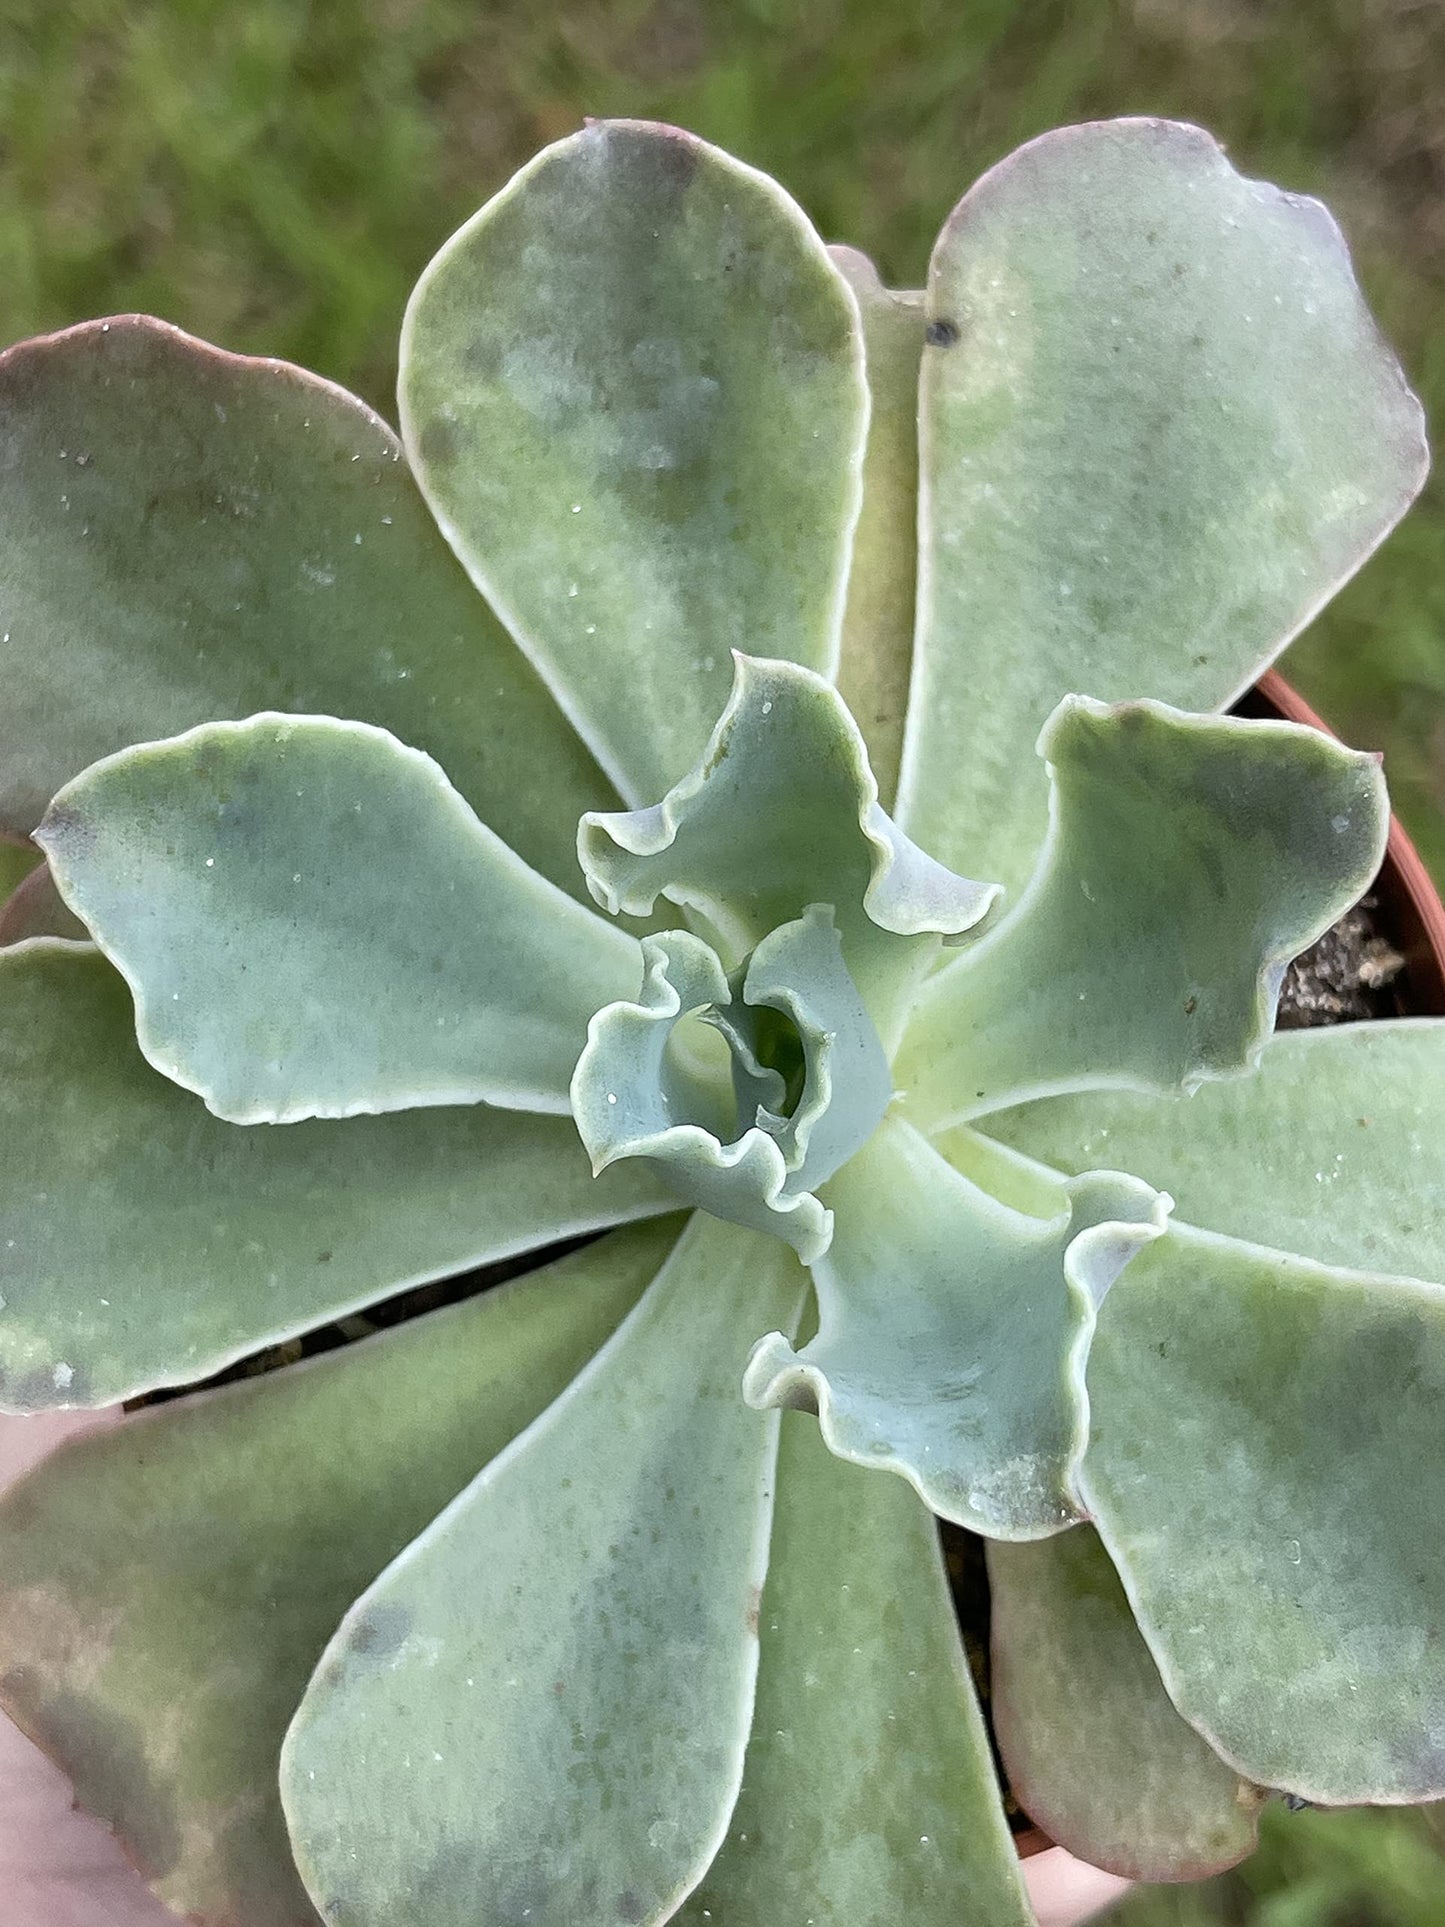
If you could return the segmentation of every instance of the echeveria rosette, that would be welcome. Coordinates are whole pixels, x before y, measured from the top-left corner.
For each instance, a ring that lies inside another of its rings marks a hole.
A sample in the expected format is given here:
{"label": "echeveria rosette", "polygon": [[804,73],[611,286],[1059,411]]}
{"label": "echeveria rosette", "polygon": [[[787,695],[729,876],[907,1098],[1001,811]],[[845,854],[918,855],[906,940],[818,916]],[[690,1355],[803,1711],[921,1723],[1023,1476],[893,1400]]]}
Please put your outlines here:
{"label": "echeveria rosette", "polygon": [[[1386,821],[1378,767],[1303,730],[1215,717],[1402,514],[1424,471],[1419,418],[1319,208],[1238,177],[1198,130],[1130,121],[1050,135],[989,174],[947,225],[925,295],[892,295],[850,250],[828,251],[776,184],[675,130],[621,122],[550,147],[441,252],[420,283],[403,332],[402,451],[373,415],[322,382],[128,319],[21,346],[0,363],[14,461],[0,475],[14,653],[5,823],[28,830],[48,793],[49,884],[29,885],[0,966],[0,1089],[21,1153],[0,1167],[8,1229],[0,1372],[12,1406],[99,1402],[190,1378],[424,1278],[610,1225],[623,1227],[531,1280],[327,1359],[163,1410],[56,1463],[4,1508],[0,1624],[24,1661],[5,1689],[179,1907],[252,1927],[390,1927],[407,1904],[441,1927],[489,1914],[543,1924],[888,1919],[1010,1927],[1027,1913],[928,1508],[993,1538],[998,1732],[1013,1779],[1060,1841],[1133,1873],[1199,1873],[1247,1852],[1262,1786],[1334,1801],[1435,1794],[1445,1685],[1431,1639],[1445,1535],[1418,1517],[1445,1345],[1445,1135],[1435,1128],[1445,1028],[1424,1022],[1268,1042],[1280,971],[1369,881]],[[305,1679],[282,1770],[297,1871],[285,1857],[274,1755]],[[1370,1427],[1360,1452],[1333,1420],[1353,1395]],[[151,1718],[181,1676],[188,1718]]]}

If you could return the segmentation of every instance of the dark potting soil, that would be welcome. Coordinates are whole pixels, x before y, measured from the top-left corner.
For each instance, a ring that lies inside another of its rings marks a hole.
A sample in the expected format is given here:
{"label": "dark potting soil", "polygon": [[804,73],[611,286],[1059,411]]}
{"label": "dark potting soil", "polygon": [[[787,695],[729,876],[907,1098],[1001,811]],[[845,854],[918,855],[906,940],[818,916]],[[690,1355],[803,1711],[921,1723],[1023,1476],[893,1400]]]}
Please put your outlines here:
{"label": "dark potting soil", "polygon": [[1282,1030],[1380,1019],[1406,1014],[1401,995],[1405,959],[1378,925],[1376,898],[1367,896],[1289,966],[1281,990],[1277,1023]]}

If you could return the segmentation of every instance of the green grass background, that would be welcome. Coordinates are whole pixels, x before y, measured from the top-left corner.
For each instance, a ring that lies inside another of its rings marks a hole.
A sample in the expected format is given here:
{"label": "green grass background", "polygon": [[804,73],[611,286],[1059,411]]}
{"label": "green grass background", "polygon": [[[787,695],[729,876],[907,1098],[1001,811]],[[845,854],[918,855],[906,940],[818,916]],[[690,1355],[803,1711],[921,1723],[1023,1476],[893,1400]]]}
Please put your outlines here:
{"label": "green grass background", "polygon": [[[1435,418],[1445,422],[1445,0],[660,0],[43,0],[0,0],[0,336],[7,340],[104,312],[149,309],[236,350],[286,355],[355,388],[390,416],[397,326],[409,287],[435,247],[541,143],[573,129],[585,113],[674,119],[778,175],[829,236],[863,246],[895,284],[917,284],[947,208],[983,168],[1032,134],[1069,119],[1130,112],[1178,114],[1210,126],[1247,170],[1325,197],[1344,223],[1375,308]],[[1445,487],[1434,483],[1409,521],[1288,654],[1286,671],[1350,741],[1384,749],[1396,806],[1437,872],[1445,877]],[[1271,1813],[1262,1850],[1245,1869],[1198,1889],[1150,1890],[1124,1904],[1127,1927],[1189,1927],[1220,1920],[1266,1927],[1445,1927],[1445,1870],[1422,1815],[1292,1814]]]}

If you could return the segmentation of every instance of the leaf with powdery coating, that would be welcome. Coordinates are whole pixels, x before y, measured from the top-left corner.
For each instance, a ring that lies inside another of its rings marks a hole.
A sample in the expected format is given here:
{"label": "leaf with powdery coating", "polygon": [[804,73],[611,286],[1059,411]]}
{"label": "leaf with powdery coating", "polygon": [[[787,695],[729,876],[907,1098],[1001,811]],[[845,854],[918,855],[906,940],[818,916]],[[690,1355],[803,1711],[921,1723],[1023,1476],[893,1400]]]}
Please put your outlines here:
{"label": "leaf with powdery coating", "polygon": [[901,756],[912,659],[917,558],[918,392],[925,323],[923,292],[885,289],[871,260],[853,248],[835,245],[829,252],[854,291],[862,315],[871,406],[863,476],[863,506],[854,536],[837,679],[839,690],[862,731],[885,808],[893,800]]}
{"label": "leaf with powdery coating", "polygon": [[157,740],[202,723],[272,709],[351,716],[385,727],[436,757],[484,822],[554,883],[581,896],[572,843],[579,812],[611,805],[612,788],[447,548],[415,486],[395,434],[368,406],[328,381],[282,362],[234,356],[147,316],[90,322],[0,354],[0,429],[8,455],[0,476],[0,831],[30,833],[53,794],[84,767],[130,743]]}
{"label": "leaf with powdery coating", "polygon": [[6,1227],[0,1255],[0,1409],[99,1406],[207,1376],[239,1358],[412,1286],[592,1230],[672,1209],[672,1196],[637,1163],[593,1179],[571,1120],[457,1106],[272,1128],[231,1126],[149,1066],[136,1048],[131,1000],[121,979],[92,947],[50,942],[0,953],[0,1222]]}
{"label": "leaf with powdery coating", "polygon": [[[292,1863],[275,1776],[284,1731],[327,1639],[360,1592],[567,1383],[635,1303],[679,1230],[675,1220],[617,1234],[526,1278],[314,1361],[151,1410],[61,1451],[0,1503],[0,1635],[8,1664],[0,1690],[6,1708],[74,1778],[81,1804],[110,1823],[168,1904],[211,1927],[300,1927],[316,1919]],[[378,1624],[378,1638],[400,1639],[395,1622]]]}
{"label": "leaf with powdery coating", "polygon": [[1088,1424],[1083,1373],[1098,1304],[1135,1252],[1162,1233],[1169,1203],[1137,1180],[1114,1172],[1093,1173],[1069,1183],[1064,1212],[1046,1221],[1002,1205],[956,1170],[911,1127],[892,1118],[824,1190],[836,1220],[832,1244],[813,1264],[820,1329],[799,1351],[777,1332],[756,1346],[744,1383],[745,1397],[759,1406],[803,1405],[818,1412],[824,1439],[841,1458],[902,1474],[935,1512],[988,1537],[1030,1539],[1058,1531],[1083,1516],[1075,1487]]}
{"label": "leaf with powdery coating", "polygon": [[1363,302],[1339,228],[1319,203],[1238,176],[1208,133],[1167,120],[1130,119],[1064,128],[1029,143],[989,172],[961,201],[938,240],[930,270],[921,406],[919,634],[897,811],[901,824],[941,861],[1021,887],[1045,834],[1046,786],[1031,772],[1027,753],[1061,691],[1084,688],[1109,701],[1148,697],[1198,711],[1225,708],[1367,558],[1419,492],[1428,464],[1422,413]]}
{"label": "leaf with powdery coating", "polygon": [[1322,1266],[1177,1224],[1129,1266],[1103,1305],[1087,1371],[1093,1428],[1079,1483],[1173,1703],[1232,1767],[1251,1780],[1326,1806],[1413,1802],[1445,1796],[1445,1485],[1425,1471],[1436,1462],[1445,1397],[1445,1286]]}
{"label": "leaf with powdery coating", "polygon": [[1195,1880],[1236,1864],[1255,1848],[1262,1793],[1227,1766],[1172,1706],[1107,1554],[1092,1529],[1082,1526],[1032,1545],[992,1542],[987,1549],[991,1607],[991,1719],[1011,1788],[1028,1814],[1059,1844],[1091,1864],[1138,1881]]}
{"label": "leaf with powdery coating", "polygon": [[[887,1059],[845,967],[830,908],[814,905],[803,918],[778,927],[755,949],[740,980],[731,986],[714,952],[686,930],[642,940],[646,971],[641,1001],[610,1006],[593,1017],[571,1086],[577,1129],[598,1171],[638,1158],[664,1174],[679,1198],[735,1223],[783,1238],[810,1264],[826,1245],[832,1220],[812,1193],[866,1141],[888,1106],[891,1089]],[[699,1012],[726,1037],[733,1052],[731,1084],[703,1079],[678,1050],[680,1018]],[[767,1059],[766,1019],[780,1014],[791,1027],[798,1051],[798,1087],[789,1105],[783,1076]]]}
{"label": "leaf with powdery coating", "polygon": [[422,276],[408,307],[401,344],[400,404],[405,442],[437,519],[476,582],[507,622],[630,805],[656,799],[697,759],[726,695],[733,647],[834,669],[868,412],[856,302],[804,214],[774,181],[677,128],[621,119],[597,122],[543,151],[443,247]]}
{"label": "leaf with powdery coating", "polygon": [[568,1085],[593,1010],[634,990],[642,973],[638,942],[579,906],[531,870],[478,821],[432,759],[368,724],[273,714],[201,727],[171,741],[124,750],[87,770],[58,794],[37,833],[61,892],[132,987],[140,1047],[154,1065],[234,1123],[275,1123],[470,1102],[565,1113]]}
{"label": "leaf with powdery coating", "polygon": [[1033,1927],[931,1516],[898,1480],[874,1478],[828,1454],[809,1418],[783,1417],[769,1571],[762,1602],[759,1689],[740,1796],[723,1849],[677,1919],[685,1927],[752,1927],[757,1923],[812,1920],[819,1927],[906,1921],[910,1927]]}
{"label": "leaf with powdery coating", "polygon": [[476,1927],[477,1920],[528,1921],[536,1927],[653,1927],[670,1917],[713,1860],[735,1802],[752,1712],[778,1422],[749,1410],[736,1395],[747,1329],[798,1317],[806,1278],[783,1244],[697,1214],[634,1312],[573,1385],[361,1597],[327,1650],[285,1741],[280,1782],[299,1867],[322,1914],[337,1927],[391,1927],[423,1907],[428,1927]]}
{"label": "leaf with powdery coating", "polygon": [[1060,1170],[1077,1171],[1105,1162],[1132,1171],[1174,1196],[1180,1216],[1220,1233],[1310,1257],[1322,1263],[1445,1280],[1445,1132],[1440,1127],[1440,1093],[1445,1090],[1445,1021],[1411,1017],[1281,1032],[1266,1045],[1254,1076],[1204,1086],[1186,1098],[1106,1090],[1036,1103],[987,1119],[988,1133]]}
{"label": "leaf with powdery coating", "polygon": [[1284,966],[1328,928],[1369,884],[1384,853],[1389,807],[1377,759],[1296,724],[1186,715],[1156,703],[1105,705],[1072,696],[1059,705],[1039,741],[1052,781],[1050,834],[1030,884],[1013,912],[922,989],[895,1072],[912,1120],[930,1131],[1038,1096],[1113,1085],[1167,1091],[1249,1071],[1271,1033]]}

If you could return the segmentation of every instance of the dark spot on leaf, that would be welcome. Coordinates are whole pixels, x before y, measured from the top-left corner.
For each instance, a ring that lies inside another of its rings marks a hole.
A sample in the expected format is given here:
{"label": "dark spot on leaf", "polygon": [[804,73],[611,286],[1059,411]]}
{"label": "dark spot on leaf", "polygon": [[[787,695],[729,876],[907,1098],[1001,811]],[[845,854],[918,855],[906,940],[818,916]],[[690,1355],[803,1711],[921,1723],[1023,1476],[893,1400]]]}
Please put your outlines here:
{"label": "dark spot on leaf", "polygon": [[324,1250],[317,1254],[317,1263],[322,1264],[330,1262],[333,1256],[332,1250]]}
{"label": "dark spot on leaf", "polygon": [[644,1901],[633,1889],[623,1891],[618,1897],[617,1906],[617,1916],[620,1921],[628,1923],[640,1922],[644,1917],[647,1911]]}
{"label": "dark spot on leaf", "polygon": [[350,1645],[353,1651],[372,1655],[379,1658],[396,1650],[406,1638],[412,1623],[412,1615],[407,1609],[398,1605],[382,1603],[371,1608],[353,1627],[350,1638]]}
{"label": "dark spot on leaf", "polygon": [[956,344],[960,337],[959,326],[953,321],[946,318],[939,318],[929,322],[925,331],[926,342],[933,347],[947,348]]}
{"label": "dark spot on leaf", "polygon": [[690,184],[696,172],[698,157],[696,146],[692,139],[679,130],[669,129],[663,132],[649,134],[650,156],[658,174],[675,190],[685,189]]}
{"label": "dark spot on leaf", "polygon": [[1184,1011],[1187,1016],[1192,1016],[1195,1012],[1198,1006],[1198,999],[1196,995],[1191,995],[1186,998],[1184,1005]]}
{"label": "dark spot on leaf", "polygon": [[502,346],[495,332],[488,332],[474,338],[464,349],[462,355],[463,366],[472,374],[489,384],[495,384],[500,376],[502,357]]}
{"label": "dark spot on leaf", "polygon": [[750,1588],[746,1613],[746,1622],[749,1631],[755,1638],[759,1632],[761,1597],[761,1587],[755,1586]]}
{"label": "dark spot on leaf", "polygon": [[425,462],[445,466],[455,461],[457,452],[457,438],[453,425],[441,416],[434,416],[422,428],[419,445],[421,457]]}

